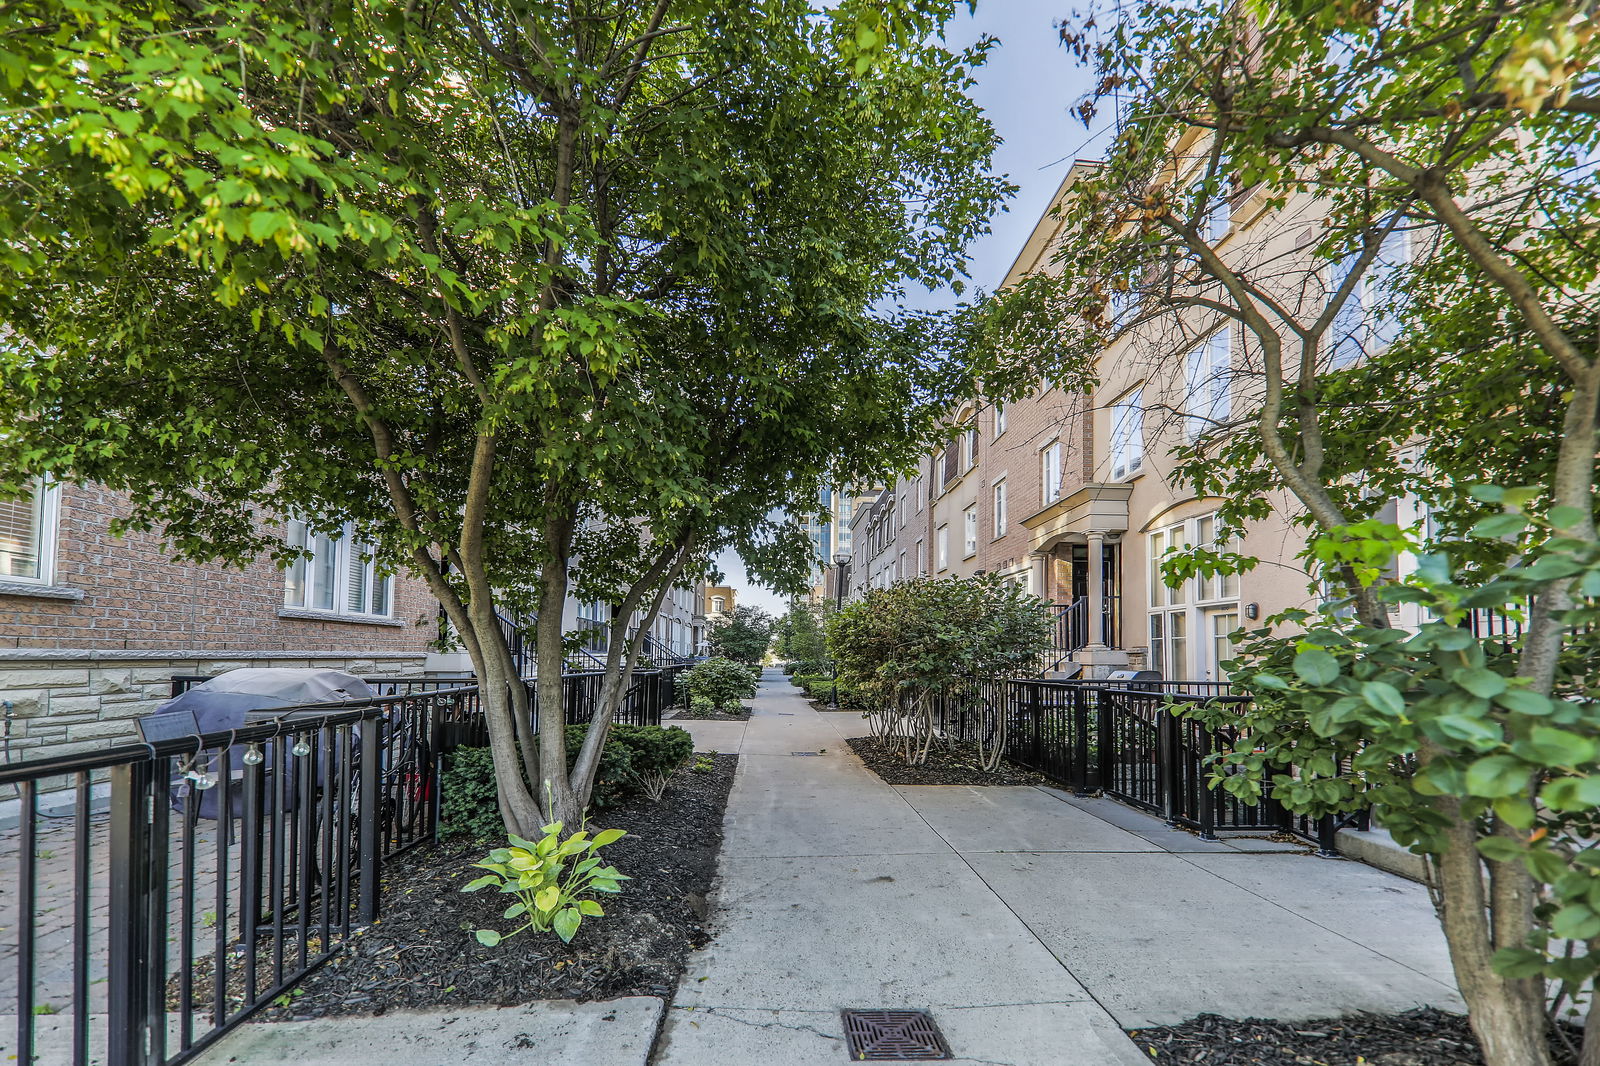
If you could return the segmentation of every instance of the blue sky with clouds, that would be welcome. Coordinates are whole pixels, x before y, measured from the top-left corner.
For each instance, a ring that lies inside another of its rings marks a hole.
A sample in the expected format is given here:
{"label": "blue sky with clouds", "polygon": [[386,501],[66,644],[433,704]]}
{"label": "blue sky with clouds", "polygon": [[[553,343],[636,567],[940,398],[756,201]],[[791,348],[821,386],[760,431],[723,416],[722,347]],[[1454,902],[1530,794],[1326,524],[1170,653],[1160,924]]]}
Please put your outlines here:
{"label": "blue sky with clouds", "polygon": [[[999,40],[986,65],[975,72],[977,84],[973,95],[1004,139],[994,159],[995,169],[1020,187],[1005,211],[993,219],[990,232],[970,247],[972,285],[990,292],[1001,282],[1073,159],[1094,153],[1094,133],[1068,114],[1070,108],[1091,85],[1091,77],[1060,45],[1053,21],[1071,11],[1065,0],[980,0],[974,15],[963,9],[947,28],[947,39],[953,47],[966,47],[987,33]],[[751,584],[738,557],[730,551],[717,561],[738,593],[739,600],[780,614],[787,605],[769,590]],[[950,292],[916,293],[908,302],[927,308],[950,306],[956,298]]]}

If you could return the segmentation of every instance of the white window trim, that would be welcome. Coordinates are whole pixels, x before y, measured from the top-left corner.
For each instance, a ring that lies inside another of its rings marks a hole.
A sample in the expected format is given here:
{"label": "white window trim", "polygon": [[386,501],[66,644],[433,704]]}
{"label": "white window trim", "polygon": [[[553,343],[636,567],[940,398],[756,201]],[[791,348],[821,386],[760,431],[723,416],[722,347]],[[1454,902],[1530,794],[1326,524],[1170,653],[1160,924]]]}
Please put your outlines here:
{"label": "white window trim", "polygon": [[1005,403],[996,403],[993,410],[994,428],[994,438],[998,439],[1007,431],[1007,412]]}
{"label": "white window trim", "polygon": [[937,527],[936,534],[936,553],[937,573],[948,569],[950,564],[949,557],[949,526],[947,522]]}
{"label": "white window trim", "polygon": [[1039,449],[1041,478],[1041,499],[1043,506],[1048,507],[1062,498],[1063,482],[1061,456],[1061,443],[1059,438],[1050,441]]}
{"label": "white window trim", "polygon": [[991,491],[993,514],[993,539],[997,540],[1007,535],[1009,528],[1009,492],[1007,475],[1003,475],[993,481]]}
{"label": "white window trim", "polygon": [[290,571],[286,569],[282,608],[298,614],[337,618],[393,620],[396,609],[395,582],[393,573],[384,573],[370,560],[366,565],[371,566],[373,579],[387,582],[387,611],[382,613],[351,610],[348,604],[350,588],[349,573],[351,548],[358,542],[353,523],[344,523],[337,532],[322,533],[314,530],[310,523],[295,519],[302,527],[308,545],[315,536],[327,536],[334,550],[333,566],[332,609],[310,605],[312,559],[302,559],[303,575],[301,602],[291,602],[289,585]]}
{"label": "white window trim", "polygon": [[[1110,478],[1114,481],[1128,480],[1141,472],[1145,452],[1144,429],[1144,416],[1141,385],[1129,391],[1110,406]],[[1136,426],[1127,429],[1123,418],[1136,421]]]}
{"label": "white window trim", "polygon": [[55,584],[56,574],[60,485],[42,477],[37,482],[36,495],[39,501],[39,521],[37,551],[37,576],[0,574],[0,584],[13,584],[33,586],[51,586]]}
{"label": "white window trim", "polygon": [[979,528],[978,505],[974,503],[963,509],[963,559],[969,559],[975,556],[977,552],[979,539]]}

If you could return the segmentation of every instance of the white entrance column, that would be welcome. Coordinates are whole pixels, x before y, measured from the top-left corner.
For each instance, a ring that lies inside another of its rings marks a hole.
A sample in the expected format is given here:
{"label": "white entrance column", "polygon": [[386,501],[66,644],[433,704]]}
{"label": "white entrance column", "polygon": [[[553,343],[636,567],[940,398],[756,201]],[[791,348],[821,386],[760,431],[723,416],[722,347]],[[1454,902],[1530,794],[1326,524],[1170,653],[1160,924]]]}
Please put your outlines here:
{"label": "white entrance column", "polygon": [[1049,553],[1042,551],[1034,551],[1029,554],[1030,578],[1030,592],[1037,597],[1045,598],[1047,590],[1048,568]]}
{"label": "white entrance column", "polygon": [[1087,618],[1089,642],[1086,649],[1105,649],[1104,602],[1104,538],[1101,532],[1088,532],[1087,537],[1087,563],[1089,571],[1087,577]]}

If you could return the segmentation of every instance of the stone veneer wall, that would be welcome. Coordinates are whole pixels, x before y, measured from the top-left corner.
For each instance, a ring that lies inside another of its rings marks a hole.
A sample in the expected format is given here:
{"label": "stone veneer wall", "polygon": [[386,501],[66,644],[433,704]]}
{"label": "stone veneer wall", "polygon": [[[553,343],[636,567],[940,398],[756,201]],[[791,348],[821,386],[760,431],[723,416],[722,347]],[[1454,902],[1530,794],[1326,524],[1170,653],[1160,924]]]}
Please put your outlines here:
{"label": "stone veneer wall", "polygon": [[357,655],[319,651],[253,651],[229,649],[159,651],[0,649],[0,735],[9,735],[8,743],[0,746],[0,758],[12,763],[112,746],[138,740],[135,720],[170,699],[174,674],[213,676],[240,667],[310,667],[339,669],[361,676],[423,676],[426,657],[424,652],[382,652]]}

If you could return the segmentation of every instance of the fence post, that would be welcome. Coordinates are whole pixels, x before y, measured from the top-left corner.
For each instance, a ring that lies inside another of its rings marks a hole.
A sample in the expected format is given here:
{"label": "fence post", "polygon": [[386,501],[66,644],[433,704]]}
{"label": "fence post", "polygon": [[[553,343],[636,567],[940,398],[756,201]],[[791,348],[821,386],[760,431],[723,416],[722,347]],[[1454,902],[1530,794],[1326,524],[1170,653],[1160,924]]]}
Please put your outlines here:
{"label": "fence post", "polygon": [[379,912],[380,820],[380,788],[383,769],[382,764],[380,721],[377,717],[367,717],[359,722],[360,753],[360,801],[358,835],[360,886],[358,918],[362,924],[369,925],[377,920]]}
{"label": "fence post", "polygon": [[1160,805],[1166,820],[1172,824],[1179,824],[1178,799],[1179,761],[1182,745],[1178,730],[1179,720],[1164,702],[1156,704],[1155,711],[1157,718],[1157,760],[1156,777],[1161,794]]}
{"label": "fence post", "polygon": [[1204,840],[1216,840],[1215,825],[1217,807],[1224,799],[1219,790],[1210,788],[1204,780],[1205,768],[1213,750],[1214,736],[1211,730],[1200,722],[1198,732],[1201,738],[1199,756],[1195,766],[1196,771],[1195,784],[1197,802],[1199,806],[1200,837]]}
{"label": "fence post", "polygon": [[1115,724],[1113,717],[1113,709],[1102,691],[1082,685],[1084,692],[1083,697],[1087,705],[1092,693],[1095,703],[1098,738],[1098,788],[1103,793],[1109,793],[1115,781],[1114,762]]}
{"label": "fence post", "polygon": [[165,793],[168,783],[170,759],[163,756],[111,768],[110,885],[108,944],[107,1066],[154,1066],[165,1061],[166,1021],[166,938],[168,853],[168,803]]}
{"label": "fence post", "polygon": [[1095,790],[1093,780],[1099,776],[1090,766],[1089,747],[1089,734],[1090,724],[1086,689],[1082,685],[1070,688],[1074,738],[1074,794],[1080,797],[1092,795]]}
{"label": "fence post", "polygon": [[1322,857],[1339,857],[1336,841],[1338,826],[1335,816],[1330,813],[1324,815],[1319,819],[1318,828],[1318,855]]}

